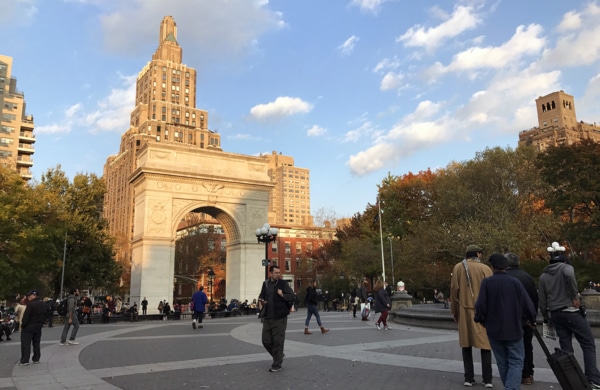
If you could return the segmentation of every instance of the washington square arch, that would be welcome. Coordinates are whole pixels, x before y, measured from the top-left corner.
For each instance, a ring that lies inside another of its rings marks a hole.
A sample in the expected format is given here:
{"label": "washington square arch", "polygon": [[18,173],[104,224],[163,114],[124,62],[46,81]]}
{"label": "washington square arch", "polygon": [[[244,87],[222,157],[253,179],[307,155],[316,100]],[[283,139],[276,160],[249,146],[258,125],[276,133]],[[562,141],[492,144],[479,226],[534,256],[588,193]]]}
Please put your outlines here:
{"label": "washington square arch", "polygon": [[228,295],[245,299],[257,296],[264,277],[264,269],[261,265],[264,247],[256,243],[255,229],[267,222],[269,193],[273,186],[268,176],[267,162],[262,158],[216,151],[191,149],[184,146],[152,143],[147,143],[138,151],[137,168],[130,177],[134,198],[130,297],[132,302],[139,302],[145,297],[151,302],[157,302],[173,295],[175,240],[178,224],[187,213],[197,211],[210,215],[222,224],[226,237],[226,282]]}

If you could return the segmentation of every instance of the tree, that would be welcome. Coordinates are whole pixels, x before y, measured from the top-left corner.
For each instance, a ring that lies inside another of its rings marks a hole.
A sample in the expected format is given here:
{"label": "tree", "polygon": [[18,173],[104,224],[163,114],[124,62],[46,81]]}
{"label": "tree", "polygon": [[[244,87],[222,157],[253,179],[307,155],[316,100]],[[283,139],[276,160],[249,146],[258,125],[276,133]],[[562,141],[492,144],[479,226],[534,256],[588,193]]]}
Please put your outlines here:
{"label": "tree", "polygon": [[[46,192],[52,201],[57,212],[57,218],[53,225],[49,226],[50,232],[49,236],[58,252],[62,254],[64,242],[66,239],[66,258],[64,280],[65,288],[89,286],[106,289],[110,291],[118,292],[121,267],[115,260],[113,251],[114,239],[109,235],[106,221],[102,218],[102,207],[105,188],[103,179],[99,178],[94,174],[79,174],[75,176],[71,184],[58,166],[56,169],[50,169],[43,175],[39,186],[41,190]],[[57,266],[54,270],[54,283],[55,291],[59,290],[62,271],[62,256],[55,258]]]}
{"label": "tree", "polygon": [[538,156],[537,165],[540,169],[543,180],[550,185],[552,189],[547,195],[547,204],[556,214],[561,216],[563,221],[562,230],[563,236],[569,241],[572,251],[586,259],[592,256],[596,259],[600,252],[600,179],[597,174],[600,169],[600,144],[588,139],[573,145],[566,145],[549,148]]}

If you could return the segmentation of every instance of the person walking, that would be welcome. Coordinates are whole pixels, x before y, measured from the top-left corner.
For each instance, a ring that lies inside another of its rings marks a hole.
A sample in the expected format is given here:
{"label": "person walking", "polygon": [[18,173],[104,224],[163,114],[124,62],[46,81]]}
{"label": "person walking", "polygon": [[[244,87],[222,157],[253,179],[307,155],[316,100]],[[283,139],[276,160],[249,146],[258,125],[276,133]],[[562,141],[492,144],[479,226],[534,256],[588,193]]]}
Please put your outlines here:
{"label": "person walking", "polygon": [[309,335],[313,333],[309,331],[309,324],[312,316],[314,315],[319,326],[322,334],[327,333],[330,329],[323,328],[318,309],[318,295],[316,291],[317,282],[316,280],[312,282],[306,290],[307,293],[306,298],[307,316],[305,322],[305,327],[304,334]]}
{"label": "person walking", "polygon": [[378,280],[375,284],[374,291],[375,293],[374,298],[375,313],[381,313],[379,318],[375,324],[377,329],[381,331],[381,324],[385,325],[384,326],[384,330],[388,330],[392,329],[388,326],[387,321],[388,314],[391,307],[391,302],[390,297],[385,289],[382,281]]}
{"label": "person walking", "polygon": [[357,295],[358,295],[361,301],[361,320],[364,321],[368,321],[368,311],[363,309],[368,305],[368,299],[367,286],[368,282],[366,278],[365,278],[361,284],[357,291]]}
{"label": "person walking", "polygon": [[551,321],[559,340],[560,348],[567,352],[573,353],[572,337],[575,336],[583,352],[584,372],[593,389],[600,389],[600,373],[596,364],[596,347],[589,323],[582,313],[578,289],[573,267],[569,263],[569,259],[563,254],[566,249],[555,242],[548,249],[550,256],[550,264],[545,267],[539,279],[538,291],[539,297],[539,307],[545,322]]}
{"label": "person walking", "polygon": [[84,322],[88,324],[92,324],[93,323],[91,319],[92,309],[93,304],[90,298],[91,297],[85,297],[83,298],[82,305],[82,317]]}
{"label": "person walking", "polygon": [[284,350],[285,334],[287,326],[287,317],[289,314],[289,306],[293,302],[295,295],[289,284],[281,279],[281,272],[279,266],[272,264],[269,268],[269,277],[263,284],[259,295],[259,299],[262,305],[266,305],[262,331],[262,344],[273,359],[273,363],[268,371],[275,372],[281,371],[284,354]]}
{"label": "person walking", "polygon": [[[41,356],[41,342],[42,328],[47,318],[47,309],[46,304],[39,299],[39,293],[35,290],[31,290],[27,294],[28,303],[24,312],[21,324],[21,357],[18,364],[24,366],[29,365],[30,356],[34,364],[38,364]],[[33,345],[33,356],[31,356],[31,349]]]}
{"label": "person walking", "polygon": [[200,286],[198,290],[192,297],[193,308],[192,321],[192,325],[193,329],[199,328],[203,328],[202,322],[208,300],[206,295],[204,292],[204,287]]}
{"label": "person walking", "polygon": [[473,364],[472,347],[480,348],[481,352],[481,360],[483,383],[485,388],[493,388],[492,381],[492,368],[491,347],[484,328],[474,321],[475,305],[479,293],[482,280],[492,275],[491,267],[481,263],[483,251],[478,245],[469,245],[466,250],[465,259],[454,266],[451,278],[451,288],[450,295],[451,303],[450,308],[454,321],[458,323],[459,335],[459,344],[462,349],[462,354],[464,370],[464,386],[471,387],[476,383]]}
{"label": "person walking", "polygon": [[502,382],[505,390],[519,390],[520,388],[524,357],[525,353],[523,343],[523,325],[535,324],[536,312],[527,292],[520,281],[506,273],[505,269],[509,266],[509,260],[502,254],[496,253],[491,255],[488,261],[492,266],[494,272],[493,276],[484,279],[481,283],[478,299],[475,304],[475,322],[482,324],[485,328],[494,354]]}
{"label": "person walking", "polygon": [[[79,321],[77,315],[77,298],[80,294],[79,289],[71,289],[70,294],[67,299],[67,313],[64,318],[64,327],[61,336],[60,345],[76,345],[80,343],[76,339],[79,328]],[[74,326],[69,339],[67,342],[68,333],[71,326]]]}
{"label": "person walking", "polygon": [[[521,282],[533,304],[536,314],[538,310],[538,295],[536,283],[531,275],[519,268],[520,266],[520,261],[517,255],[511,252],[503,254],[508,260],[509,265],[506,269],[506,273],[511,276],[516,278]],[[533,344],[533,339],[534,335],[532,326],[523,325],[523,330],[524,359],[523,366],[521,384],[526,385],[532,385],[534,381]]]}
{"label": "person walking", "polygon": [[141,302],[142,313],[145,317],[147,313],[148,302],[146,297],[144,297],[144,298]]}
{"label": "person walking", "polygon": [[55,301],[53,298],[47,297],[42,301],[44,302],[46,306],[47,314],[48,327],[51,328],[53,327],[54,312],[56,307],[55,305]]}

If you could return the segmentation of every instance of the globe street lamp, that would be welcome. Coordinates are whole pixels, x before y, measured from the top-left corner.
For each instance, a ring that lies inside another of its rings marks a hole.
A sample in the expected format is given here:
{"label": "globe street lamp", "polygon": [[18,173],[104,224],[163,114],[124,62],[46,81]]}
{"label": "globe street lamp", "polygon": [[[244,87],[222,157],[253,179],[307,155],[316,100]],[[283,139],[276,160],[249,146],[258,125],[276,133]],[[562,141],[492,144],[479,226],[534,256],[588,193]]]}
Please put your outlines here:
{"label": "globe street lamp", "polygon": [[215,274],[212,268],[208,271],[209,286],[210,294],[210,302],[212,305],[213,299],[213,281],[215,277]]}
{"label": "globe street lamp", "polygon": [[265,281],[268,277],[269,259],[269,250],[268,252],[269,243],[275,241],[277,237],[278,232],[278,228],[272,228],[267,222],[260,228],[256,229],[255,234],[259,243],[265,243],[265,259],[263,259],[262,264],[265,268]]}

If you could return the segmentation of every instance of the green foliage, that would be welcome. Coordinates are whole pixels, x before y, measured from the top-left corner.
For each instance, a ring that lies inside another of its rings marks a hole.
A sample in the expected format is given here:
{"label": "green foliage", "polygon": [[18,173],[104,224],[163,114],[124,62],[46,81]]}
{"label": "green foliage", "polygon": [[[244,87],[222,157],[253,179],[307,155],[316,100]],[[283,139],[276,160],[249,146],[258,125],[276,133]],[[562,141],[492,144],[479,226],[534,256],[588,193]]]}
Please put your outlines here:
{"label": "green foliage", "polygon": [[563,235],[567,240],[574,251],[581,254],[584,259],[588,260],[592,257],[597,260],[600,250],[600,178],[598,174],[600,167],[600,144],[589,140],[585,140],[580,143],[573,145],[550,148],[538,156],[537,165],[540,169],[543,180],[551,186],[552,190],[548,192],[546,199],[549,207],[558,215],[563,216]]}
{"label": "green foliage", "polygon": [[65,236],[67,244],[65,271],[65,290],[71,286],[83,288],[92,285],[96,287],[114,287],[118,285],[120,269],[113,259],[112,241],[106,230],[106,224],[101,215],[104,192],[104,182],[94,175],[77,175],[71,184],[59,167],[46,172],[40,183],[27,184],[14,172],[0,167],[0,266],[4,270],[0,275],[0,295],[4,297],[33,288],[41,289],[44,295],[56,295],[60,289],[60,283]]}

